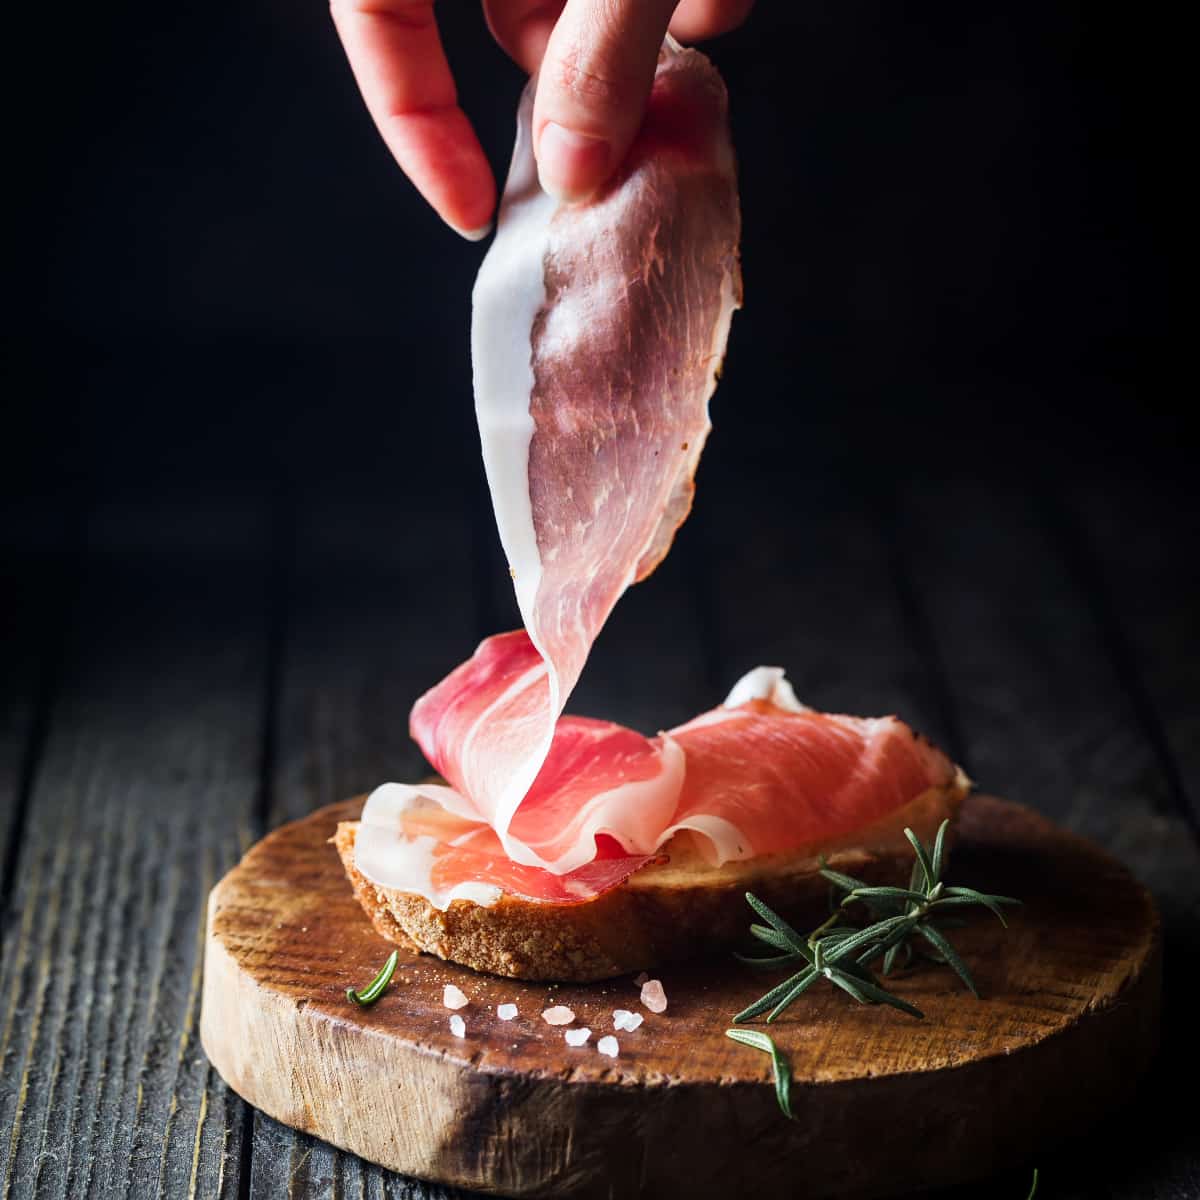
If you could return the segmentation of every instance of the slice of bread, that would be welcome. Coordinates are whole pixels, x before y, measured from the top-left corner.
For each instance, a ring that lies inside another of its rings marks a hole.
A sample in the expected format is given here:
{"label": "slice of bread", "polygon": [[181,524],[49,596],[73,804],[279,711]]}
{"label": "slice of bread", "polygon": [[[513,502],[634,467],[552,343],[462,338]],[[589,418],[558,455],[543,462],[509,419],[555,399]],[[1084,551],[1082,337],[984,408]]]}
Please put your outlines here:
{"label": "slice of bread", "polygon": [[884,819],[854,833],[784,854],[763,856],[713,867],[705,861],[691,833],[676,835],[664,848],[669,861],[652,863],[593,900],[569,904],[546,904],[506,894],[488,908],[468,901],[454,901],[442,912],[421,896],[373,884],[355,868],[354,848],[359,822],[340,822],[333,840],[355,893],[378,932],[390,941],[489,973],[530,980],[591,981],[649,968],[741,942],[753,917],[744,897],[750,890],[791,921],[816,925],[828,914],[829,884],[820,876],[818,857],[823,855],[831,867],[874,883],[907,884],[914,856],[902,830],[910,826],[928,845],[944,817],[954,818],[971,785],[961,771],[953,786],[930,790]]}

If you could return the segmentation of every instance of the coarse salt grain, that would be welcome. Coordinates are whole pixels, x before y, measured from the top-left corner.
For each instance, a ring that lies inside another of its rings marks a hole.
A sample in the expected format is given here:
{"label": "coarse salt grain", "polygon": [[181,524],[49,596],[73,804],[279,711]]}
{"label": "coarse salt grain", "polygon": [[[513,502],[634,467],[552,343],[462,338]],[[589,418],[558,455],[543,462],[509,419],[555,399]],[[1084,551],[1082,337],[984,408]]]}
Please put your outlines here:
{"label": "coarse salt grain", "polygon": [[584,1028],[570,1029],[566,1030],[564,1036],[566,1043],[573,1047],[583,1046],[591,1036],[591,1032],[590,1028],[582,1027]]}
{"label": "coarse salt grain", "polygon": [[619,1050],[619,1044],[616,1038],[612,1036],[607,1036],[600,1039],[596,1047],[600,1053],[613,1058],[617,1057]]}
{"label": "coarse salt grain", "polygon": [[497,1009],[497,1015],[501,1020],[508,1021],[514,1019],[518,1014],[518,1009],[516,1005],[512,1003],[506,1003],[500,1005]]}
{"label": "coarse salt grain", "polygon": [[542,1016],[549,1025],[563,1025],[570,1024],[575,1018],[574,1012],[566,1006],[554,1006],[543,1011]]}
{"label": "coarse salt grain", "polygon": [[666,995],[661,980],[649,980],[642,986],[640,998],[643,1005],[653,1013],[663,1013],[667,1008],[668,1004]]}
{"label": "coarse salt grain", "polygon": [[448,984],[444,986],[443,997],[443,1006],[449,1009],[460,1009],[469,1004],[469,999],[458,987],[452,984]]}
{"label": "coarse salt grain", "polygon": [[460,1015],[455,1015],[450,1018],[449,1022],[450,1030],[455,1037],[464,1038],[466,1031],[465,1020]]}
{"label": "coarse salt grain", "polygon": [[613,1014],[613,1026],[618,1031],[634,1031],[644,1022],[644,1017],[640,1014],[618,1008]]}

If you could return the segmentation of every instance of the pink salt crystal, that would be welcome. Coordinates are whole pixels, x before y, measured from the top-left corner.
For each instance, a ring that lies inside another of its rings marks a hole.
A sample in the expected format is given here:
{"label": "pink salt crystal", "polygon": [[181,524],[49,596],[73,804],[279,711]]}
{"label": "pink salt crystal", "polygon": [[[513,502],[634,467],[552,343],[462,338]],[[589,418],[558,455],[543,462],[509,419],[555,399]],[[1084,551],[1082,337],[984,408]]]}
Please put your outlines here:
{"label": "pink salt crystal", "polygon": [[666,995],[661,980],[649,980],[642,987],[640,996],[641,1002],[650,1012],[661,1013],[667,1009],[668,1004]]}
{"label": "pink salt crystal", "polygon": [[619,1050],[619,1044],[616,1038],[612,1036],[605,1036],[598,1041],[597,1048],[600,1053],[613,1058],[617,1057]]}
{"label": "pink salt crystal", "polygon": [[443,997],[443,1006],[449,1009],[460,1009],[469,1004],[469,999],[458,987],[452,984],[448,984],[444,986]]}
{"label": "pink salt crystal", "polygon": [[501,1020],[508,1021],[514,1019],[518,1014],[518,1009],[516,1005],[512,1003],[506,1003],[500,1005],[497,1009],[497,1015]]}
{"label": "pink salt crystal", "polygon": [[575,1018],[575,1014],[570,1008],[563,1006],[554,1006],[543,1011],[542,1016],[549,1025],[563,1025],[570,1024]]}
{"label": "pink salt crystal", "polygon": [[466,1030],[464,1018],[456,1014],[450,1018],[449,1024],[451,1032],[455,1037],[464,1038]]}
{"label": "pink salt crystal", "polygon": [[566,1043],[570,1046],[575,1047],[581,1046],[585,1044],[591,1036],[591,1032],[590,1028],[582,1027],[584,1028],[570,1029],[566,1030],[564,1035]]}
{"label": "pink salt crystal", "polygon": [[614,1029],[618,1031],[634,1031],[642,1024],[644,1019],[642,1015],[626,1010],[618,1009],[613,1012]]}

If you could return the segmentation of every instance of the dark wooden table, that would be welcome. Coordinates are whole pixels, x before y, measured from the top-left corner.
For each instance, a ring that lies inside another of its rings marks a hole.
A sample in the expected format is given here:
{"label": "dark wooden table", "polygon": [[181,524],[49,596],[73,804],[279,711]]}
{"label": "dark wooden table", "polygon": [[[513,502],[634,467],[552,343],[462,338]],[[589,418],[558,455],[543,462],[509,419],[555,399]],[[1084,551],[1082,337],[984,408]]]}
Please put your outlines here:
{"label": "dark wooden table", "polygon": [[[470,652],[479,637],[513,623],[508,581],[477,492],[396,480],[385,498],[300,488],[269,496],[114,498],[99,504],[33,496],[5,512],[0,793],[4,925],[0,1002],[0,1196],[184,1196],[441,1197],[446,1190],[391,1175],[249,1110],[210,1069],[197,1039],[204,901],[210,886],[264,830],[318,806],[423,770],[405,729],[410,701]],[[1200,616],[1199,529],[1190,493],[1111,479],[978,482],[965,471],[873,489],[797,473],[771,476],[711,455],[695,516],[657,577],[629,594],[601,641],[572,707],[655,731],[715,703],[741,671],[759,662],[785,664],[801,696],[822,708],[900,713],[948,747],[986,789],[1032,804],[1118,854],[1156,891],[1166,922],[1165,1054],[1133,1104],[1088,1138],[1041,1157],[1041,1197],[1183,1200],[1200,1195],[1200,1124],[1194,1099],[1200,936]],[[1032,1164],[1015,1162],[1006,1177],[955,1194],[1024,1200]]]}

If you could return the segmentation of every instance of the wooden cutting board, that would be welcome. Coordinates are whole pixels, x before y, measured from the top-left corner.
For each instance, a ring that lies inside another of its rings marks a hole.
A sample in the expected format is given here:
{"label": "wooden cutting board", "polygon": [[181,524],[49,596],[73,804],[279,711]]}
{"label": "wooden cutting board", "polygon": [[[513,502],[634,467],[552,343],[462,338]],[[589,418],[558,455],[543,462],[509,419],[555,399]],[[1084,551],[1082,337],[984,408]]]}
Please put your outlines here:
{"label": "wooden cutting board", "polygon": [[[1025,899],[1008,932],[983,913],[955,936],[985,999],[974,1001],[948,969],[929,966],[893,977],[892,988],[926,1012],[923,1022],[888,1008],[860,1006],[832,988],[816,987],[771,1028],[793,1065],[793,1122],[776,1107],[768,1056],[725,1039],[730,1016],[765,989],[763,979],[727,956],[661,972],[670,1007],[619,1038],[619,1058],[604,1058],[595,1047],[617,1008],[639,1009],[638,989],[628,976],[596,985],[539,985],[486,976],[417,953],[402,953],[394,981],[374,1007],[362,1010],[345,999],[346,986],[365,986],[393,947],[376,934],[353,898],[329,839],[337,822],[357,816],[362,799],[329,806],[264,838],[211,892],[201,1034],[220,1075],[244,1098],[273,1117],[405,1174],[505,1195],[559,1197],[711,1197],[765,1193],[811,1197],[883,1197],[978,1177],[1023,1161],[1056,1137],[1077,1131],[1130,1093],[1156,1047],[1160,983],[1159,926],[1151,896],[1118,862],[1020,805],[976,796],[965,805],[948,879]],[[594,1033],[586,1047],[574,1049],[539,1014],[554,1004],[567,1004]],[[441,992],[452,981],[468,995],[465,1039],[453,1037]],[[519,1017],[501,1023],[494,1010],[506,1001],[518,1004]]]}

